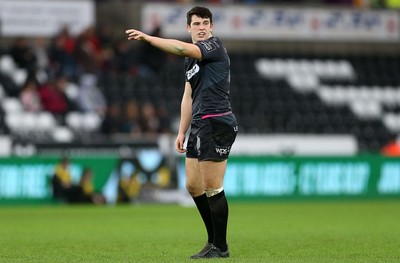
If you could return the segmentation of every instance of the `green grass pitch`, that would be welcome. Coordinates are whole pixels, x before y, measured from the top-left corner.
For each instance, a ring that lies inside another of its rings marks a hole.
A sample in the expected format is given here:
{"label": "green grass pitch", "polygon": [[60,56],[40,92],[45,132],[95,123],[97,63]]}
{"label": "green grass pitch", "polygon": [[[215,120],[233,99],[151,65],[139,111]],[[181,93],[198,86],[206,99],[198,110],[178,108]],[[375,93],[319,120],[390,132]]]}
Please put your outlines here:
{"label": "green grass pitch", "polygon": [[[175,205],[139,205],[110,207],[88,206],[30,206],[0,207],[0,262],[97,262],[194,262],[187,257],[199,250],[205,243],[205,231],[197,211],[194,207],[182,207]],[[400,262],[400,201],[345,201],[241,203],[231,201],[228,234],[231,257],[227,259],[212,260],[212,262],[331,262]]]}

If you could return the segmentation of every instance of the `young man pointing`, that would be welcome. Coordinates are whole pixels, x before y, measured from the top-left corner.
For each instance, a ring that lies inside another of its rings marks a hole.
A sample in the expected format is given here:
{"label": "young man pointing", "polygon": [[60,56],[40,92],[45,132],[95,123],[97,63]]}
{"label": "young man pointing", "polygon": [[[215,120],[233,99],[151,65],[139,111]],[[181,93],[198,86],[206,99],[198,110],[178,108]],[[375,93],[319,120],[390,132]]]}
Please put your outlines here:
{"label": "young man pointing", "polygon": [[[229,154],[236,137],[238,128],[235,116],[232,112],[230,101],[230,60],[225,48],[219,39],[212,34],[213,25],[212,14],[208,8],[195,6],[187,14],[187,30],[191,34],[192,44],[173,39],[168,39],[151,36],[135,29],[130,29],[126,31],[129,40],[137,40],[144,41],[166,52],[185,57],[185,86],[181,106],[181,116],[178,135],[175,144],[176,150],[180,153],[186,153],[186,187],[193,199],[199,211],[205,225],[208,236],[207,242],[201,251],[190,257],[194,259],[207,258],[225,258],[230,256],[226,238],[227,234],[228,206],[223,187],[223,182]],[[190,132],[185,150],[184,148],[185,136],[190,126]]]}

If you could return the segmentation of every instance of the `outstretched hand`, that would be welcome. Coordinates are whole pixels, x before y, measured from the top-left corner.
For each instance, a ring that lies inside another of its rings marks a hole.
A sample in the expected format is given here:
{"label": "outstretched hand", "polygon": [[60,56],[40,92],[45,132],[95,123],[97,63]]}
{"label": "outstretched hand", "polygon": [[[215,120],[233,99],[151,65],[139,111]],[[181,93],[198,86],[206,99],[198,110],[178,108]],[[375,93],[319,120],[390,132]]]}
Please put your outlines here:
{"label": "outstretched hand", "polygon": [[133,40],[146,41],[146,39],[148,36],[148,35],[138,30],[134,29],[129,29],[124,32],[128,35],[128,40]]}

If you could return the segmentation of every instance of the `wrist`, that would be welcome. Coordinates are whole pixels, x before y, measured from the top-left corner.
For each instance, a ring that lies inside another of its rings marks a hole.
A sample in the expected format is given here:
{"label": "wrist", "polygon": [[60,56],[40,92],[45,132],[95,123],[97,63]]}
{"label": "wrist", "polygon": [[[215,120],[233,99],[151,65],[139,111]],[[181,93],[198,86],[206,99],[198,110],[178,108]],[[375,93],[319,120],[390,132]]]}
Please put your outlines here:
{"label": "wrist", "polygon": [[152,36],[148,35],[144,35],[146,36],[143,38],[145,42],[149,43],[150,45],[152,41]]}

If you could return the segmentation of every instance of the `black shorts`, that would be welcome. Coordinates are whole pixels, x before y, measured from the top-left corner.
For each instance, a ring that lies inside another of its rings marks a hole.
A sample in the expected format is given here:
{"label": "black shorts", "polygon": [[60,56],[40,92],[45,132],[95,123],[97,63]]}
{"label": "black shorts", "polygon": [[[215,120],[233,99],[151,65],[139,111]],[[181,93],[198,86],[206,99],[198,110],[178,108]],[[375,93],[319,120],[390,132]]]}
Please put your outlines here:
{"label": "black shorts", "polygon": [[209,160],[214,161],[222,161],[228,159],[231,148],[236,138],[238,127],[234,114],[230,114],[225,116],[212,117],[203,119],[192,120],[190,133],[187,144],[187,149],[186,158],[196,158],[201,161]]}

